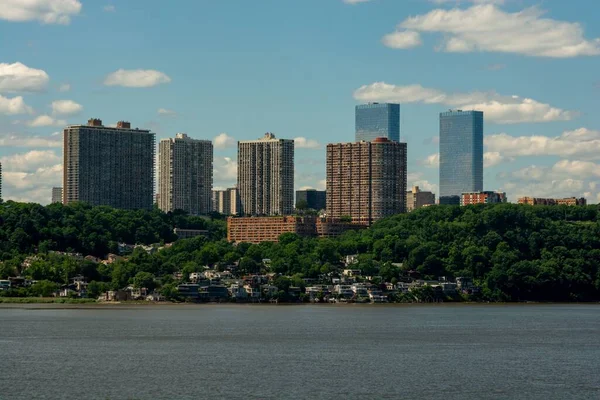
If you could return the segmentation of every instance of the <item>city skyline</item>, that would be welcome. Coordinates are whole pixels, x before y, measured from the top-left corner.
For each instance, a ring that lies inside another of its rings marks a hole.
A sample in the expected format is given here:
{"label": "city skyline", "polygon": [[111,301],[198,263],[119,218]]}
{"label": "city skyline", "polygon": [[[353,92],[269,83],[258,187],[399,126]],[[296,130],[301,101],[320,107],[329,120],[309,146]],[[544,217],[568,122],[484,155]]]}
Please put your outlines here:
{"label": "city skyline", "polygon": [[[211,139],[215,147],[215,188],[225,188],[236,184],[236,141],[252,139],[267,131],[296,141],[296,191],[308,187],[324,190],[326,143],[351,141],[354,136],[354,106],[371,102],[401,103],[401,140],[409,143],[408,184],[438,193],[437,115],[448,108],[479,109],[487,115],[484,143],[484,189],[506,191],[511,201],[523,196],[555,197],[586,196],[591,203],[599,202],[600,121],[595,111],[599,105],[600,29],[592,18],[599,5],[589,0],[572,4],[551,0],[540,4],[529,0],[476,4],[472,1],[367,1],[354,4],[340,0],[253,4],[232,0],[239,14],[226,13],[231,4],[182,1],[176,10],[153,0],[144,3],[144,13],[157,21],[150,28],[139,15],[136,3],[103,4],[74,0],[72,8],[22,8],[14,1],[8,13],[0,13],[0,34],[11,38],[0,57],[0,156],[3,167],[3,198],[50,203],[52,186],[61,186],[62,166],[61,130],[65,125],[84,122],[89,116],[102,116],[106,121],[132,120],[141,128],[156,132],[157,141],[185,131],[195,139]],[[81,47],[94,56],[94,63],[66,63],[65,58]],[[451,22],[470,20],[459,32]],[[447,26],[433,19],[434,12],[446,18]],[[478,23],[486,25],[486,35],[480,36]],[[112,57],[115,48],[126,49]]]}

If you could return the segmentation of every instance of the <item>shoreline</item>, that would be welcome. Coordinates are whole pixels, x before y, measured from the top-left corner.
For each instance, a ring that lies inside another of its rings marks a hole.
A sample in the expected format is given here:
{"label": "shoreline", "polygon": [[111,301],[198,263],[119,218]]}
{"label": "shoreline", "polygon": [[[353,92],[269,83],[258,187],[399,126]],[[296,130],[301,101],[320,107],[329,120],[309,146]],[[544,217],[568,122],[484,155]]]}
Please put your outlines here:
{"label": "shoreline", "polygon": [[0,310],[20,309],[27,310],[108,310],[148,309],[183,308],[195,309],[209,307],[234,308],[247,307],[263,307],[267,306],[278,307],[300,306],[325,307],[340,307],[347,308],[351,307],[362,308],[370,307],[377,308],[429,307],[453,307],[476,306],[486,307],[527,306],[546,306],[559,305],[563,306],[574,305],[595,305],[600,306],[598,302],[503,302],[492,303],[484,302],[453,302],[431,303],[387,303],[383,304],[361,303],[282,303],[276,304],[267,302],[263,303],[181,303],[155,302],[148,303],[138,302],[66,303],[39,302],[21,303],[17,302],[13,303],[0,303]]}

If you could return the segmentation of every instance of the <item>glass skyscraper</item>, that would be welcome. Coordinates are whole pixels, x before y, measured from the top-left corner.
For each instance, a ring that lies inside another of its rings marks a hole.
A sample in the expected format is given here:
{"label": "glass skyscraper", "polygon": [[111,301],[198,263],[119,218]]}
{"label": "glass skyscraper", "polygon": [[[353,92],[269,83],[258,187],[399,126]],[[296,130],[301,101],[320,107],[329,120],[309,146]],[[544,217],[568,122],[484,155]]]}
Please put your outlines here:
{"label": "glass skyscraper", "polygon": [[400,142],[400,105],[387,103],[369,103],[371,104],[357,105],[355,111],[355,141],[371,141],[379,137],[384,137],[392,141]]}
{"label": "glass skyscraper", "polygon": [[440,113],[439,161],[440,203],[448,196],[459,196],[465,192],[483,191],[483,111],[466,111],[458,110]]}

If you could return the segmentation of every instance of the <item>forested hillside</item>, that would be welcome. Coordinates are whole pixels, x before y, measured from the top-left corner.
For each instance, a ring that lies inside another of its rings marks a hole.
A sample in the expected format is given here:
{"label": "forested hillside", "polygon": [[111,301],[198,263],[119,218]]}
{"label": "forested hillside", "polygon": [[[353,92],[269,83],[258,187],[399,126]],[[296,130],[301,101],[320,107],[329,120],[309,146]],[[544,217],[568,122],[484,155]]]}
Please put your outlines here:
{"label": "forested hillside", "polygon": [[[600,220],[597,206],[580,207],[497,205],[460,207],[434,206],[382,220],[368,230],[349,232],[337,239],[301,238],[294,234],[283,234],[279,243],[243,244],[235,246],[225,241],[225,223],[186,216],[182,213],[166,214],[159,211],[123,211],[102,207],[18,204],[9,202],[0,206],[0,255],[5,261],[0,271],[0,278],[10,274],[22,273],[35,279],[65,281],[74,274],[82,273],[90,280],[103,282],[104,287],[118,288],[143,277],[157,287],[173,283],[172,273],[178,271],[188,274],[208,265],[222,270],[234,264],[238,277],[248,273],[275,272],[289,277],[279,283],[300,284],[302,278],[326,279],[337,275],[343,267],[342,258],[347,255],[359,254],[357,267],[367,276],[380,276],[385,281],[448,278],[461,276],[472,277],[482,289],[479,299],[510,301],[536,300],[543,301],[600,301]],[[69,261],[55,254],[45,254],[50,250],[70,250],[102,257],[110,251],[116,242],[139,243],[169,242],[173,239],[172,226],[203,228],[211,230],[211,236],[179,241],[154,255],[137,249],[131,257],[109,265]],[[38,252],[38,261],[26,271],[19,267],[23,257]],[[267,266],[263,259],[271,259]]]}

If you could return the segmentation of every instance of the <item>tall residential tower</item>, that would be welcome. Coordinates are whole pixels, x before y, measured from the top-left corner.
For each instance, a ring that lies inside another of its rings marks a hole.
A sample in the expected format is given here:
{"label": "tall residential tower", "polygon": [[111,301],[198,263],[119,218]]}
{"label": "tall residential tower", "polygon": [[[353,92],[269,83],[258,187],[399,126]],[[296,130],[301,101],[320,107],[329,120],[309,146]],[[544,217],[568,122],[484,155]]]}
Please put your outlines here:
{"label": "tall residential tower", "polygon": [[251,141],[238,141],[238,188],[240,200],[240,215],[287,215],[293,213],[294,203],[294,141],[287,139],[277,139],[273,133],[266,133],[263,138]]}
{"label": "tall residential tower", "polygon": [[444,203],[445,199],[454,196],[461,196],[462,193],[483,191],[483,125],[484,121],[483,112],[479,111],[466,111],[458,110],[440,113],[439,162],[439,176],[440,190],[439,194],[440,204]]}
{"label": "tall residential tower", "polygon": [[380,137],[384,137],[392,141],[400,142],[400,105],[388,103],[369,103],[371,104],[357,105],[355,109],[355,139],[357,142],[362,141],[371,141]]}
{"label": "tall residential tower", "polygon": [[407,167],[407,143],[394,142],[382,137],[370,142],[340,143],[327,145],[327,188],[326,201],[327,216],[335,220],[348,218],[354,223],[369,225],[382,218],[406,211]]}
{"label": "tall residential tower", "polygon": [[153,204],[155,139],[155,135],[148,130],[132,129],[129,122],[119,121],[115,127],[103,126],[100,119],[90,119],[87,125],[71,125],[64,128],[63,204],[80,201],[93,205],[105,205],[117,208],[130,209],[151,209]]}
{"label": "tall residential tower", "polygon": [[162,139],[159,144],[159,188],[158,205],[160,209],[166,212],[177,210],[183,210],[192,215],[201,215],[210,213],[212,209],[213,159],[213,146],[211,141],[193,139],[182,133],[178,133],[175,138]]}

